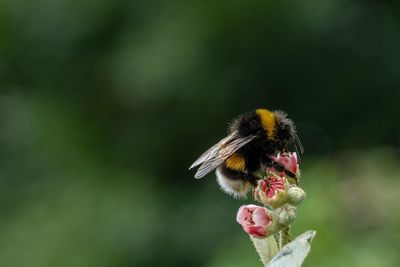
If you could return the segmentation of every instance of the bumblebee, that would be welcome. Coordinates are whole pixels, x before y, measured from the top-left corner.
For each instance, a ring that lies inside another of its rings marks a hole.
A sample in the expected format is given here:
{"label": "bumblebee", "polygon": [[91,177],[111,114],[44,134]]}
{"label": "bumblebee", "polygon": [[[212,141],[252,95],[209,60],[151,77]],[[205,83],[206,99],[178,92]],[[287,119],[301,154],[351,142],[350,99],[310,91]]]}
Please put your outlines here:
{"label": "bumblebee", "polygon": [[205,152],[191,165],[189,169],[200,166],[195,175],[195,178],[200,179],[215,169],[218,183],[224,191],[236,197],[245,196],[252,187],[257,185],[258,178],[257,173],[263,168],[272,167],[280,171],[284,171],[290,177],[296,178],[296,176],[271,158],[278,152],[287,151],[289,143],[292,143],[297,153],[303,153],[303,147],[296,133],[296,129],[292,120],[288,118],[286,113],[282,111],[270,111],[266,109],[257,109],[257,110],[238,116],[231,124],[228,130],[228,136],[221,140]]}

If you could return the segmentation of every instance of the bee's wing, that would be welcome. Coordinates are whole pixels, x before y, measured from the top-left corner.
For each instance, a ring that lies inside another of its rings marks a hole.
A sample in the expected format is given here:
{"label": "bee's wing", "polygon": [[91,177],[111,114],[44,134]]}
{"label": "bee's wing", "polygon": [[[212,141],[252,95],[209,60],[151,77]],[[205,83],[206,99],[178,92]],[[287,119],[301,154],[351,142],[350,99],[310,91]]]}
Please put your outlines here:
{"label": "bee's wing", "polygon": [[236,131],[230,135],[222,140],[207,151],[191,166],[191,168],[198,165],[202,163],[202,164],[196,173],[194,177],[198,179],[203,177],[207,174],[213,170],[236,151],[240,148],[248,143],[253,140],[256,136],[238,137]]}
{"label": "bee's wing", "polygon": [[236,137],[237,133],[238,132],[233,132],[233,133],[229,135],[220,141],[205,152],[188,168],[191,169],[197,166],[210,159],[211,158],[216,156],[223,145],[231,141]]}

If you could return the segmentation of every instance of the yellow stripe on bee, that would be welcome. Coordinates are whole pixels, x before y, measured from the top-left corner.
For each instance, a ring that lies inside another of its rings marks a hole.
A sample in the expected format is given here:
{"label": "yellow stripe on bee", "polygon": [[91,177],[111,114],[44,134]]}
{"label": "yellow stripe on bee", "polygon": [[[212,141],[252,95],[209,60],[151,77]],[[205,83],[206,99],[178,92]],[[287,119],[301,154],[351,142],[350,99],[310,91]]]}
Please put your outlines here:
{"label": "yellow stripe on bee", "polygon": [[245,159],[240,155],[236,153],[234,153],[227,159],[225,163],[227,168],[238,171],[244,171],[245,169]]}
{"label": "yellow stripe on bee", "polygon": [[256,112],[260,119],[262,128],[265,130],[269,139],[274,139],[275,121],[275,117],[274,113],[266,109],[257,109]]}

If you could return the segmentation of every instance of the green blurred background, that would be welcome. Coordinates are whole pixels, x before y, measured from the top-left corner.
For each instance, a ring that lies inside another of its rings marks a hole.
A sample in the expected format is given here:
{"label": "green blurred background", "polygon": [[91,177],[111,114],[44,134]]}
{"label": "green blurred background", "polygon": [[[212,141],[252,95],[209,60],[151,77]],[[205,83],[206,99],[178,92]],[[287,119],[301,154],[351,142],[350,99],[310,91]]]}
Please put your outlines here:
{"label": "green blurred background", "polygon": [[39,0],[35,1],[3,0],[0,4],[0,266],[36,267],[69,266],[205,266],[212,267],[261,266],[249,239],[234,219],[239,206],[252,200],[234,200],[219,190],[214,174],[197,181],[187,167],[206,149],[225,135],[227,122],[237,115],[259,107],[285,110],[296,123],[306,151],[302,159],[302,186],[309,196],[301,206],[293,229],[295,236],[310,228],[318,231],[311,253],[303,266],[400,266],[400,168],[399,164],[400,66],[400,3],[395,1],[308,0],[296,1],[208,1]]}

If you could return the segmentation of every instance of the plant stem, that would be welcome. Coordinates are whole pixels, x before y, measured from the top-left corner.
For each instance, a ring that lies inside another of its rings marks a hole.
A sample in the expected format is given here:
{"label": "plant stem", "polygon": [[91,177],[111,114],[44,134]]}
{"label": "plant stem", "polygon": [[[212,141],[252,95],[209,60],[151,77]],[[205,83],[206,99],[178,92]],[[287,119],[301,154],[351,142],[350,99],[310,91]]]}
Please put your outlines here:
{"label": "plant stem", "polygon": [[279,231],[275,234],[274,235],[274,240],[275,240],[278,247],[278,250],[282,249],[281,248],[281,243],[280,245],[281,239],[281,232]]}
{"label": "plant stem", "polygon": [[281,248],[287,244],[291,242],[291,225],[287,225],[286,227],[281,230],[280,235],[280,242],[279,247]]}

